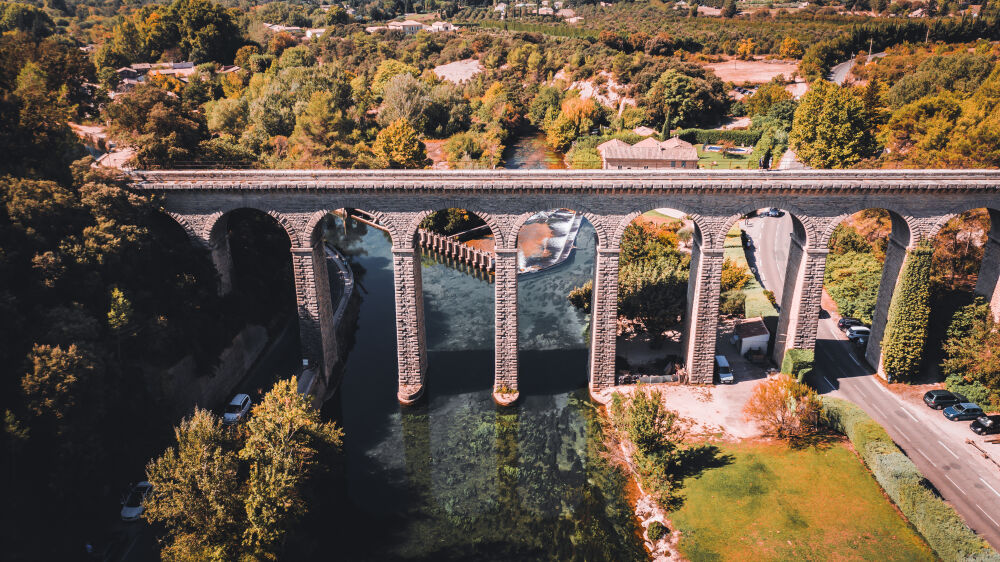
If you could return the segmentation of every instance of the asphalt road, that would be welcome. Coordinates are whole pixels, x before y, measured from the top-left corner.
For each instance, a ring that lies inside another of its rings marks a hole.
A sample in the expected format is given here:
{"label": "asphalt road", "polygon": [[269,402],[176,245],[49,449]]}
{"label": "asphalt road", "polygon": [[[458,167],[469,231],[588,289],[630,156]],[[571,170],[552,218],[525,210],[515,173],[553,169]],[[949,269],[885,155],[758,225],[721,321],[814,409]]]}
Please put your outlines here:
{"label": "asphalt road", "polygon": [[[843,85],[847,78],[854,64],[854,58],[832,67],[828,76],[828,80],[839,85]],[[884,57],[887,53],[883,52],[874,54],[870,57],[873,59]]]}
{"label": "asphalt road", "polygon": [[[938,411],[929,409],[921,403],[904,398],[887,389],[874,375],[874,371],[836,327],[836,318],[824,313],[820,321],[816,351],[816,371],[810,383],[822,394],[843,398],[857,404],[886,429],[896,443],[940,493],[964,519],[966,523],[995,547],[1000,549],[1000,467],[984,457],[976,448],[965,441],[971,439],[1000,463],[1000,445],[989,444],[971,432],[968,422],[950,422]],[[791,231],[791,219],[787,214],[780,218],[754,218],[747,229],[754,242],[760,271],[766,287],[778,292],[781,288],[788,245],[783,242]]]}

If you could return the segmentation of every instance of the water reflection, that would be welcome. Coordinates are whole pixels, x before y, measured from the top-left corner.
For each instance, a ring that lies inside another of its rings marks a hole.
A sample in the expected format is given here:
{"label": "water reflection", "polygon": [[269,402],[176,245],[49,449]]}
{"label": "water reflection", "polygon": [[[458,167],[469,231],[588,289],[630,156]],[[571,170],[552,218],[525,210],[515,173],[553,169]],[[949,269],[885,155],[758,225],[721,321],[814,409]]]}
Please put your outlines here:
{"label": "water reflection", "polygon": [[580,231],[578,251],[556,270],[520,279],[523,400],[513,408],[496,407],[492,401],[493,365],[493,286],[440,264],[424,261],[423,278],[429,349],[427,398],[418,407],[400,408],[396,400],[394,309],[390,243],[383,233],[355,222],[346,226],[337,219],[328,230],[327,237],[351,259],[362,295],[356,340],[350,352],[341,390],[323,409],[340,420],[345,430],[345,469],[342,493],[317,550],[348,560],[640,560],[646,558],[624,495],[625,478],[604,460],[601,429],[586,393],[586,319],[569,307],[567,289],[588,279],[593,267],[593,229]]}

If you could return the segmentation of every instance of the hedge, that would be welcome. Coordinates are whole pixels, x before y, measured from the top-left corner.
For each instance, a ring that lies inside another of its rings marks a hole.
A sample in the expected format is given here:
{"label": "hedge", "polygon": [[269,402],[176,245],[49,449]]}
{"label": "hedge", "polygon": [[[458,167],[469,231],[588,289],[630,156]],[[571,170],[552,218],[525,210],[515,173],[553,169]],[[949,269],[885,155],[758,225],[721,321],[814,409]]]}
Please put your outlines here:
{"label": "hedge", "polygon": [[929,243],[923,242],[908,254],[902,277],[891,302],[885,335],[882,345],[883,366],[889,382],[908,381],[919,374],[920,367],[928,331],[931,263],[933,250]]}
{"label": "hedge", "polygon": [[799,382],[803,382],[805,377],[811,372],[814,362],[814,350],[800,349],[793,348],[786,351],[781,364],[781,372],[795,377]]}
{"label": "hedge", "polygon": [[762,131],[737,130],[703,129],[690,128],[688,129],[681,129],[673,132],[674,136],[677,136],[684,140],[693,144],[708,144],[719,143],[723,141],[728,140],[740,146],[751,146],[756,145],[762,135]]}
{"label": "hedge", "polygon": [[944,562],[961,561],[1000,562],[1000,555],[964,523],[958,514],[942,499],[909,458],[904,455],[882,427],[857,406],[842,399],[823,397],[823,423],[830,428],[847,436],[885,492]]}

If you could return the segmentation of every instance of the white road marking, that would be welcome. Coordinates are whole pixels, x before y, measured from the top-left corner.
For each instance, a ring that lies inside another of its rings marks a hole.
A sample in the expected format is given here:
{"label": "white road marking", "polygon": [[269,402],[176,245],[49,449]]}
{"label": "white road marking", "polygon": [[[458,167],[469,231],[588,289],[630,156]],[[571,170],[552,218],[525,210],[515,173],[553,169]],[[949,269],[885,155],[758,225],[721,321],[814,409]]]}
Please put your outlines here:
{"label": "white road marking", "polygon": [[836,388],[830,381],[826,376],[821,377],[825,380],[830,387],[832,391],[836,391],[837,390]]}
{"label": "white road marking", "polygon": [[949,448],[942,442],[938,439],[938,443],[953,456],[957,459],[961,460],[960,459],[960,457]]}
{"label": "white road marking", "polygon": [[904,407],[899,408],[908,416],[914,421],[919,423],[919,420],[918,420]]}
{"label": "white road marking", "polygon": [[860,386],[855,389],[867,400],[869,399],[868,395],[863,390]]}
{"label": "white road marking", "polygon": [[976,503],[976,507],[995,525],[1000,527],[1000,523],[999,523],[990,516],[988,512],[987,512],[981,507],[977,504]]}
{"label": "white road marking", "polygon": [[849,354],[849,356],[854,363],[860,367],[861,367],[861,365],[859,361],[857,359],[853,354]]}
{"label": "white road marking", "polygon": [[1000,497],[1000,492],[999,492],[995,489],[988,483],[982,478],[980,476],[980,479],[991,491],[999,497]]}
{"label": "white road marking", "polygon": [[934,466],[937,467],[938,465],[928,456],[919,449],[915,449]]}
{"label": "white road marking", "polygon": [[946,474],[945,473],[945,478],[946,478],[964,495],[966,495],[963,489],[956,483]]}
{"label": "white road marking", "polygon": [[895,424],[895,423],[891,422],[890,423],[895,430],[899,433],[901,437],[906,437],[902,430]]}

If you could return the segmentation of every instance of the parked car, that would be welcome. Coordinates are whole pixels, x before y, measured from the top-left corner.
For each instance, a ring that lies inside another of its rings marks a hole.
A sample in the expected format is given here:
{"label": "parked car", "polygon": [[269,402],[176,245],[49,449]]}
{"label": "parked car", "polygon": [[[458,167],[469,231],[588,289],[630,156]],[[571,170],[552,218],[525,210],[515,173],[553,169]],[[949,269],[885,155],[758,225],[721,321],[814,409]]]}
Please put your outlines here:
{"label": "parked car", "polygon": [[770,208],[764,212],[763,215],[769,217],[780,217],[784,214],[780,209],[776,208]]}
{"label": "parked car", "polygon": [[970,429],[975,433],[979,435],[990,435],[1000,433],[1000,415],[990,415],[986,416],[982,416],[978,418],[970,424]]}
{"label": "parked car", "polygon": [[946,407],[968,401],[964,396],[945,390],[931,390],[924,394],[923,399],[926,405],[931,408],[940,410]]}
{"label": "parked car", "polygon": [[962,402],[948,407],[943,410],[944,416],[951,421],[973,420],[986,414],[977,404],[966,402]]}
{"label": "parked car", "polygon": [[123,521],[134,521],[139,519],[144,511],[144,503],[151,493],[153,488],[149,482],[143,481],[131,487],[129,491],[123,499],[121,511],[121,517]]}
{"label": "parked car", "polygon": [[842,331],[847,331],[850,327],[857,326],[863,326],[863,322],[856,318],[847,317],[843,317],[838,320],[837,327]]}
{"label": "parked car", "polygon": [[716,371],[719,377],[720,384],[734,384],[734,374],[726,357],[721,355],[715,355],[715,363]]}
{"label": "parked car", "polygon": [[849,341],[855,341],[865,337],[866,341],[870,334],[870,328],[863,326],[852,326],[848,328],[846,333]]}
{"label": "parked car", "polygon": [[236,424],[244,420],[248,414],[252,404],[250,397],[246,394],[237,394],[228,405],[224,413],[222,423],[225,425],[231,425]]}

